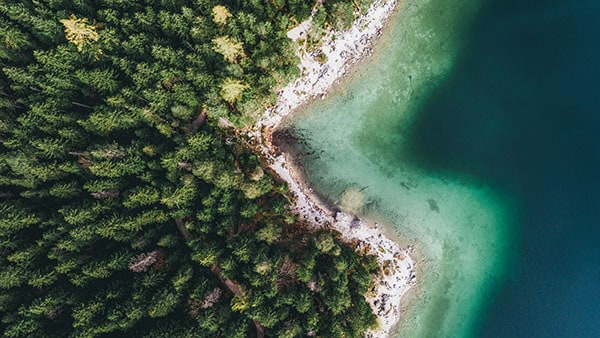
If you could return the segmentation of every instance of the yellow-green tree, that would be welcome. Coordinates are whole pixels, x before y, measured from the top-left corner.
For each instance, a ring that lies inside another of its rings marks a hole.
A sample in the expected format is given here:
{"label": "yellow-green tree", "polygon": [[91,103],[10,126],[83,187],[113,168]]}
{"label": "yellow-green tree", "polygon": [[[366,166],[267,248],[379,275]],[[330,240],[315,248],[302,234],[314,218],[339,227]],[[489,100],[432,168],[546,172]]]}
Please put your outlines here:
{"label": "yellow-green tree", "polygon": [[235,63],[239,57],[243,57],[244,55],[243,44],[226,36],[222,36],[212,40],[213,44],[213,50],[223,55],[226,60],[232,63]]}
{"label": "yellow-green tree", "polygon": [[78,18],[73,14],[67,19],[63,19],[59,21],[65,26],[66,39],[76,45],[79,52],[83,51],[83,46],[88,43],[94,41],[98,41],[99,35],[96,31],[96,26],[88,24],[88,20],[84,18]]}
{"label": "yellow-green tree", "polygon": [[242,94],[249,86],[241,81],[229,78],[226,78],[221,85],[221,89],[220,94],[222,98],[226,101],[230,103],[235,103],[241,98]]}
{"label": "yellow-green tree", "polygon": [[232,17],[232,15],[226,7],[221,5],[216,5],[218,6],[213,7],[212,11],[213,17],[213,21],[218,24],[223,25],[225,25],[228,19],[228,18]]}

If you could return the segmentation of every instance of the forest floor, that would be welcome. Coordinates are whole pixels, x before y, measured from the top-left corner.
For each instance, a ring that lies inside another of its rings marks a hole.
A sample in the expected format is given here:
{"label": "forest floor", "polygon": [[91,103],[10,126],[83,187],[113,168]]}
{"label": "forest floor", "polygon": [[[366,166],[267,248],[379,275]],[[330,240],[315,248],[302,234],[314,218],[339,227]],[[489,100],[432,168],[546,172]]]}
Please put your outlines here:
{"label": "forest floor", "polygon": [[[317,228],[331,228],[341,233],[343,241],[357,243],[360,250],[377,256],[381,269],[380,277],[373,282],[373,289],[366,296],[378,318],[378,327],[366,335],[372,337],[386,337],[393,333],[402,315],[401,298],[416,284],[415,261],[410,257],[413,247],[400,248],[400,244],[386,236],[385,227],[366,220],[362,220],[350,213],[342,211],[336,212],[320,199],[308,186],[292,159],[286,158],[287,154],[279,153],[272,144],[272,133],[281,122],[283,118],[311,99],[325,96],[330,88],[341,80],[351,65],[372,54],[373,40],[377,38],[398,4],[397,0],[376,0],[366,13],[357,18],[350,28],[344,31],[329,31],[324,37],[321,45],[309,51],[301,45],[298,52],[301,62],[299,66],[302,71],[299,78],[280,90],[277,105],[266,110],[249,135],[258,142],[273,171],[289,184],[289,188],[295,199],[294,211]],[[299,42],[306,37],[312,26],[311,18],[288,32],[288,38]]]}

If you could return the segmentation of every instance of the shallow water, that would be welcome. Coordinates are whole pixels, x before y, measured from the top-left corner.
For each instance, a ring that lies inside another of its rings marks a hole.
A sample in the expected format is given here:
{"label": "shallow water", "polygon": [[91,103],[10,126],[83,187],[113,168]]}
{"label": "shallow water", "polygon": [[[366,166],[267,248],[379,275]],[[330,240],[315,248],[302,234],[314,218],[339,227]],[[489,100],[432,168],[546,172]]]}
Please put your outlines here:
{"label": "shallow water", "polygon": [[[415,246],[420,255],[418,292],[409,305],[399,335],[409,337],[465,337],[475,334],[480,314],[496,288],[505,278],[510,249],[513,243],[511,205],[507,197],[475,178],[461,173],[426,168],[416,162],[413,149],[414,127],[420,111],[431,95],[447,78],[464,46],[465,36],[481,4],[474,0],[446,1],[422,0],[406,0],[400,5],[400,9],[376,48],[376,56],[357,67],[354,74],[322,101],[316,102],[288,120],[287,125],[298,140],[294,150],[314,188],[331,201],[352,207],[355,213],[383,221],[408,243]],[[360,191],[364,196],[364,204],[344,203],[343,198],[349,191]]]}
{"label": "shallow water", "polygon": [[[341,202],[356,212],[388,223],[398,235],[415,245],[421,254],[418,295],[408,304],[407,317],[397,336],[418,337],[600,337],[600,230],[597,211],[600,200],[600,62],[600,5],[594,0],[490,0],[485,4],[474,1],[407,0],[378,47],[378,55],[361,65],[353,78],[346,81],[324,101],[317,102],[288,121],[299,142],[295,148],[313,186],[333,202]],[[364,192],[363,198],[353,197],[353,203],[343,203],[344,192],[348,190]]]}
{"label": "shallow water", "polygon": [[420,164],[432,171],[445,170],[466,172],[495,187],[500,187],[516,206],[515,221],[518,241],[508,280],[496,293],[488,310],[481,313],[482,325],[476,335],[482,337],[600,337],[600,218],[597,213],[600,202],[600,47],[600,2],[585,0],[493,0],[478,17],[469,34],[470,42],[450,76],[419,111],[410,147]]}

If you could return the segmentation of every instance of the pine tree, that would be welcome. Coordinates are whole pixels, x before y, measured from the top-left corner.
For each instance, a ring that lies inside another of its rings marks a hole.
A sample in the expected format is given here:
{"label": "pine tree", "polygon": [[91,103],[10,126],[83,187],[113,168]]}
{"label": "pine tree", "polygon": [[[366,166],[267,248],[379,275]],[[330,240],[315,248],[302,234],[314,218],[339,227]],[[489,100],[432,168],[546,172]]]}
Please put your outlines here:
{"label": "pine tree", "polygon": [[297,1],[270,3],[252,0],[225,6],[206,1],[152,1],[145,3],[111,0],[101,4],[63,1],[7,1],[0,4],[0,205],[0,334],[7,337],[60,336],[85,337],[132,335],[158,337],[263,336],[292,336],[309,332],[358,336],[375,321],[363,295],[368,289],[377,261],[354,254],[331,233],[312,233],[287,210],[288,192],[277,184],[234,129],[252,121],[252,114],[274,99],[273,87],[291,79],[297,61],[284,33],[293,21],[308,18],[311,6]]}

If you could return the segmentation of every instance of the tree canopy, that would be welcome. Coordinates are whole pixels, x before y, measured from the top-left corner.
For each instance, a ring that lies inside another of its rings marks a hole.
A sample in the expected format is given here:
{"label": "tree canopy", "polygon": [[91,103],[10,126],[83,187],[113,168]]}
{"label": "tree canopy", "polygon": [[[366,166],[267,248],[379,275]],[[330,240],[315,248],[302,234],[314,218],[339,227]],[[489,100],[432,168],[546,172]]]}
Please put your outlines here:
{"label": "tree canopy", "polygon": [[0,333],[7,337],[90,337],[132,334],[137,337],[235,337],[258,336],[289,337],[311,335],[327,337],[361,336],[376,320],[364,297],[377,266],[375,258],[357,254],[349,244],[342,243],[335,232],[311,230],[290,212],[287,188],[269,173],[238,130],[218,123],[224,118],[239,126],[253,119],[252,107],[262,108],[275,99],[274,87],[296,75],[294,51],[285,35],[286,30],[309,16],[312,5],[298,0],[276,1],[241,0],[219,3],[204,0],[126,1],[6,0],[0,4],[0,305]]}

